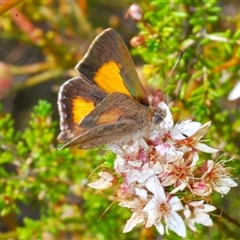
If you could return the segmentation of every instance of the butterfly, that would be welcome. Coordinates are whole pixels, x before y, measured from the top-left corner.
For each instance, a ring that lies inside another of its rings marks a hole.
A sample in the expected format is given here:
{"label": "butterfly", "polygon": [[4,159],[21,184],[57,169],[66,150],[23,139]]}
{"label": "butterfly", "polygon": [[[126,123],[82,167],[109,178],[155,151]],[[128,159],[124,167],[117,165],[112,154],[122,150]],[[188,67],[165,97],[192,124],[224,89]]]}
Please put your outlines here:
{"label": "butterfly", "polygon": [[158,107],[156,103],[150,104],[146,93],[139,79],[132,59],[126,45],[118,33],[114,30],[110,28],[100,33],[93,42],[88,51],[81,61],[76,65],[75,69],[78,73],[78,76],[66,81],[60,88],[58,98],[58,105],[60,117],[60,133],[57,139],[64,144],[61,148],[77,145],[79,148],[84,149],[94,148],[109,144],[123,144],[131,140],[137,139],[145,135],[151,128],[153,124],[159,124],[163,119],[165,115],[164,111]]}

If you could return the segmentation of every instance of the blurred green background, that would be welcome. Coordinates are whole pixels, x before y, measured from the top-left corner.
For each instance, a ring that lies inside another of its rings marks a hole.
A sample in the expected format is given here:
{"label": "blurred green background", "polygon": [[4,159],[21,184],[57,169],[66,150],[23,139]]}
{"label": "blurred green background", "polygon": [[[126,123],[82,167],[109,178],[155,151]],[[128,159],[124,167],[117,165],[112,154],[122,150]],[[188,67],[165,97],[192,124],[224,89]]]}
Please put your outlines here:
{"label": "blurred green background", "polygon": [[[0,99],[1,103],[0,124],[0,239],[162,239],[180,239],[172,231],[169,235],[159,236],[155,229],[146,229],[140,226],[136,227],[131,233],[123,234],[122,230],[131,213],[127,210],[121,208],[115,203],[108,209],[112,203],[114,191],[97,192],[91,189],[87,185],[89,175],[103,162],[114,162],[113,154],[102,150],[82,151],[75,149],[67,149],[56,151],[57,143],[56,138],[59,133],[57,103],[58,89],[66,80],[76,75],[74,67],[84,55],[95,36],[108,27],[114,28],[122,37],[131,50],[141,78],[149,94],[162,87],[177,58],[179,51],[185,50],[184,55],[164,91],[168,94],[167,100],[173,111],[175,122],[191,118],[202,123],[213,121],[206,139],[211,139],[208,145],[221,149],[220,155],[226,152],[223,159],[236,158],[228,164],[235,178],[239,176],[239,135],[240,127],[239,100],[228,101],[227,96],[240,78],[240,26],[239,1],[162,1],[154,0],[138,2],[143,10],[143,19],[139,23],[125,16],[128,9],[134,1],[38,1],[0,1]],[[239,218],[240,214],[239,187],[233,189],[223,198],[217,194],[207,200],[219,209],[212,218],[215,226],[209,228],[199,226],[199,233],[189,231],[186,239],[239,239]],[[133,49],[129,42],[134,37],[139,37],[142,43]]]}

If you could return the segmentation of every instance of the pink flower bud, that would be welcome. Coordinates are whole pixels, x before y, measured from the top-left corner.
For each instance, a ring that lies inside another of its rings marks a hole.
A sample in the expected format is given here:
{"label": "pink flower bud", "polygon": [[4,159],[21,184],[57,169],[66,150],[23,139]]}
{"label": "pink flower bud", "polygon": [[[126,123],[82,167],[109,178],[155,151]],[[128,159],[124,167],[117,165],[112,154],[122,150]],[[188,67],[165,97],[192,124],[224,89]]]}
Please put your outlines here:
{"label": "pink flower bud", "polygon": [[141,20],[143,16],[143,12],[141,8],[138,4],[135,3],[131,5],[128,10],[125,16],[126,17],[130,16],[134,21],[139,21]]}
{"label": "pink flower bud", "polygon": [[131,46],[135,48],[136,47],[140,46],[141,45],[145,42],[145,39],[141,36],[136,36],[134,37],[130,40],[130,42]]}

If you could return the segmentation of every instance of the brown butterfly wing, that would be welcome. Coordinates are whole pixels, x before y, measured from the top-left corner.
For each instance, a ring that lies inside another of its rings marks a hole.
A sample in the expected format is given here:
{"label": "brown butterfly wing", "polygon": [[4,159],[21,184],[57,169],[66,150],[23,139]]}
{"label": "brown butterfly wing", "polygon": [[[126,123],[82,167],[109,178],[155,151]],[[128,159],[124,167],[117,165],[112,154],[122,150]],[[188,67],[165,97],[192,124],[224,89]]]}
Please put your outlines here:
{"label": "brown butterfly wing", "polygon": [[110,94],[110,93],[117,92],[124,93],[133,97],[137,101],[147,106],[149,105],[147,96],[145,91],[140,81],[134,64],[131,56],[128,49],[120,35],[113,29],[109,28],[99,34],[93,42],[84,58],[79,62],[75,68],[81,76],[85,77],[87,81],[98,86],[106,92]]}
{"label": "brown butterfly wing", "polygon": [[65,143],[71,140],[76,138],[77,136],[82,135],[85,130],[78,125],[84,117],[96,107],[99,103],[108,95],[98,87],[89,83],[80,76],[69,80],[61,86],[59,93],[58,100],[58,105],[60,117],[60,128],[61,132],[58,137],[58,141]]}
{"label": "brown butterfly wing", "polygon": [[129,140],[132,134],[136,134],[143,135],[145,130],[150,124],[150,114],[148,109],[127,95],[119,93],[114,93],[109,95],[100,103],[83,119],[79,125],[80,129],[84,129],[84,133],[82,135],[78,136],[62,147],[65,147],[75,145],[79,145],[79,148],[84,149],[99,147],[105,144],[121,143]]}

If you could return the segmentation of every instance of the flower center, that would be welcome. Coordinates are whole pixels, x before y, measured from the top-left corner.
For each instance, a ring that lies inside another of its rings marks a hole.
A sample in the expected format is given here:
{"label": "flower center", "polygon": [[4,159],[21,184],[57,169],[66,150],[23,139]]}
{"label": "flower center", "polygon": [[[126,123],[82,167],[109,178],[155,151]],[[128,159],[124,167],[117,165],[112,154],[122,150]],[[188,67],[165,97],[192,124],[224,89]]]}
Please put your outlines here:
{"label": "flower center", "polygon": [[184,168],[179,166],[175,166],[175,176],[181,179],[185,177],[186,173],[187,173],[186,168]]}
{"label": "flower center", "polygon": [[164,214],[165,214],[169,213],[170,209],[169,205],[165,203],[161,203],[159,206],[159,211]]}

